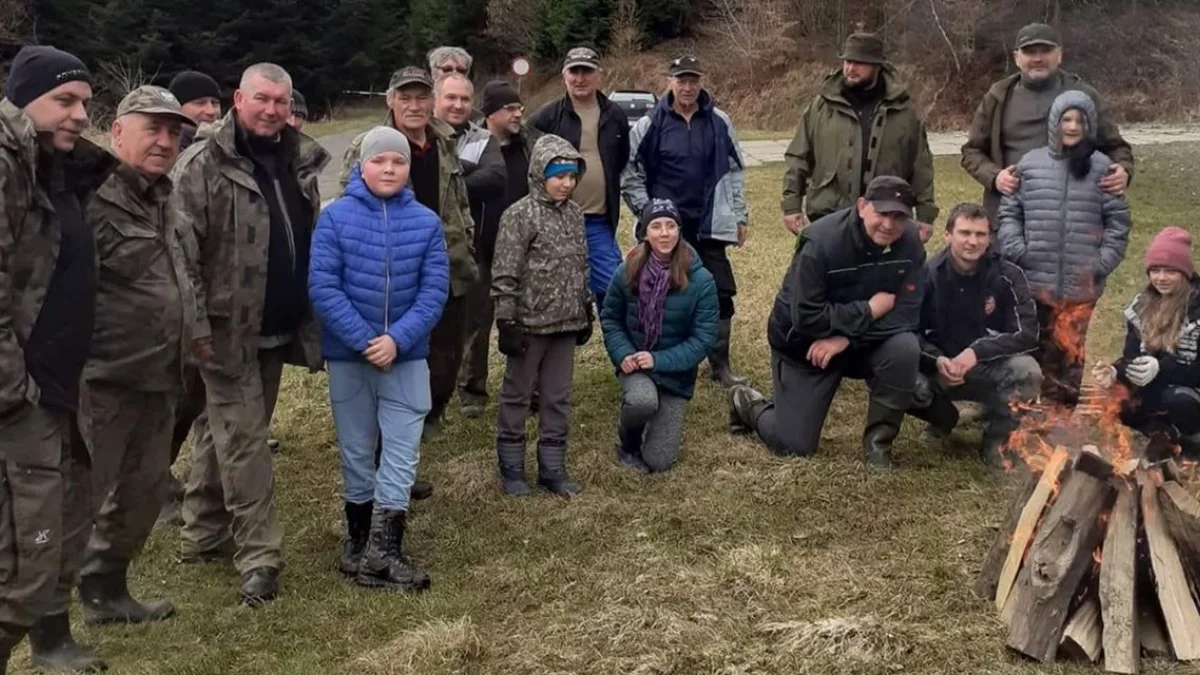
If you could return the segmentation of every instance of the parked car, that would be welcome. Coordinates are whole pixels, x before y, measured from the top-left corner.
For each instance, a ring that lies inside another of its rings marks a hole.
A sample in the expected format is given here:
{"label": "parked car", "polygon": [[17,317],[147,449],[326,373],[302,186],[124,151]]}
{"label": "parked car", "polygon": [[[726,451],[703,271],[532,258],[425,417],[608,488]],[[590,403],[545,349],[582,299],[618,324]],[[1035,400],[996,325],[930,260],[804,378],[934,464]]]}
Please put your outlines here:
{"label": "parked car", "polygon": [[657,102],[657,98],[654,93],[642,90],[617,90],[610,93],[609,97],[610,101],[618,105],[626,115],[629,125],[634,125],[637,121],[651,112]]}

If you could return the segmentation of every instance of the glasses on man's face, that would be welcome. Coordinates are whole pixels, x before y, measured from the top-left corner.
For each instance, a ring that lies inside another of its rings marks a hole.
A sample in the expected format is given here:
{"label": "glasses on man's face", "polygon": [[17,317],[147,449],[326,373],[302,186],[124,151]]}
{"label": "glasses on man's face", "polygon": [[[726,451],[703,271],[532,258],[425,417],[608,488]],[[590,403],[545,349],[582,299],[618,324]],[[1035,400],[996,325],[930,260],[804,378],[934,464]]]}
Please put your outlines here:
{"label": "glasses on man's face", "polygon": [[440,71],[445,74],[454,73],[456,72],[460,74],[467,74],[468,70],[464,67],[449,65],[444,65],[439,68]]}
{"label": "glasses on man's face", "polygon": [[524,105],[519,103],[504,105],[504,110],[511,113],[523,113],[525,109]]}

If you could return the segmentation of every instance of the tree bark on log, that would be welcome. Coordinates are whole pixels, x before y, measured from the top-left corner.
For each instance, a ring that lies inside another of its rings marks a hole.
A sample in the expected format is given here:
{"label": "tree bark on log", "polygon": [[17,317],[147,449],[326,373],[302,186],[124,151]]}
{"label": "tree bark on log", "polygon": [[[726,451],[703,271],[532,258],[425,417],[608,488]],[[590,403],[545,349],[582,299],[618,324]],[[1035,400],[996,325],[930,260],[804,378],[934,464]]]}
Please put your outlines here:
{"label": "tree bark on log", "polygon": [[1117,499],[1109,518],[1108,530],[1103,547],[1099,596],[1103,627],[1103,651],[1106,671],[1131,675],[1140,672],[1140,644],[1138,632],[1137,575],[1136,571],[1138,510],[1137,487],[1123,481],[1119,484]]}
{"label": "tree bark on log", "polygon": [[1053,494],[1060,475],[1070,456],[1065,449],[1060,448],[1054,452],[1046,465],[1032,495],[1024,505],[1013,535],[998,582],[995,597],[996,608],[1003,614],[1019,572],[1030,541],[1033,537],[1045,506]]}
{"label": "tree bark on log", "polygon": [[1141,503],[1143,512],[1143,524],[1150,553],[1151,566],[1158,598],[1170,641],[1177,660],[1184,661],[1200,660],[1200,612],[1192,595],[1175,542],[1170,535],[1158,502],[1158,492],[1162,482],[1162,473],[1153,469],[1145,472],[1146,478],[1142,487]]}
{"label": "tree bark on log", "polygon": [[1071,600],[1092,562],[1092,555],[1105,533],[1099,515],[1111,506],[1114,490],[1109,481],[1113,468],[1107,461],[1092,453],[1081,453],[1076,460],[1071,475],[1063,484],[1059,495],[1040,526],[1014,590],[1014,612],[1006,645],[1013,650],[1041,662],[1052,662],[1056,656]]}

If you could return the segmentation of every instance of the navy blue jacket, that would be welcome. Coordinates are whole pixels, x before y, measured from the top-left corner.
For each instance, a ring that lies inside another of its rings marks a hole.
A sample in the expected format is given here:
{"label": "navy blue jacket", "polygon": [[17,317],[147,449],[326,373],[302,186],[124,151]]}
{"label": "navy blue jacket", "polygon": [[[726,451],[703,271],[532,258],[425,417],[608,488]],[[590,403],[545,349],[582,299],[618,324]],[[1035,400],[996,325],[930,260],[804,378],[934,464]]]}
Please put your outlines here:
{"label": "navy blue jacket", "polygon": [[345,193],[321,213],[313,236],[309,280],[309,295],[323,327],[322,354],[326,360],[341,361],[361,360],[369,341],[387,332],[397,344],[397,361],[424,360],[429,354],[429,335],[441,316],[449,291],[449,264],[441,221],[436,214],[417,202],[410,187],[386,200],[374,196],[363,181],[359,165],[354,168]]}
{"label": "navy blue jacket", "polygon": [[707,92],[702,91],[698,100],[698,109],[689,124],[672,107],[673,95],[669,94],[660,99],[652,113],[635,124],[630,135],[631,153],[629,164],[622,176],[621,188],[627,203],[635,215],[653,198],[672,199],[680,209],[686,236],[690,238],[734,243],[738,241],[738,225],[748,223],[748,210],[744,195],[744,161],[729,117],[715,106]]}
{"label": "navy blue jacket", "polygon": [[[655,363],[653,370],[646,372],[659,388],[673,395],[688,399],[692,399],[698,366],[714,347],[717,339],[718,303],[716,288],[712,275],[704,268],[697,253],[693,249],[688,286],[682,290],[671,290],[665,299],[662,330],[658,341],[651,353]],[[640,350],[645,338],[637,319],[637,296],[630,289],[626,277],[626,266],[623,262],[616,270],[601,311],[601,322],[606,350],[617,369],[626,357]]]}

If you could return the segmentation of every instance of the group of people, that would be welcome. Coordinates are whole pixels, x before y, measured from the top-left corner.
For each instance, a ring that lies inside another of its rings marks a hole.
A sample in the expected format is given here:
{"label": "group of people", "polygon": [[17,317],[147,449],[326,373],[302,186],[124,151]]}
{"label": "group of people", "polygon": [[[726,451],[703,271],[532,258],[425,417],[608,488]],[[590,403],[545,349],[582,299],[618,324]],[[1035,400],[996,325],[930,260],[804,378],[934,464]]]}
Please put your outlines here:
{"label": "group of people", "polygon": [[[1083,377],[1081,337],[1106,280],[1125,255],[1131,218],[1123,194],[1134,169],[1131,153],[1091,87],[1057,68],[1063,54],[1054,29],[1035,23],[1019,32],[1013,57],[1021,72],[994,85],[978,109],[962,163],[985,187],[985,204],[959,204],[945,221],[946,247],[928,262],[924,250],[937,216],[932,161],[922,123],[876,35],[857,33],[846,39],[841,65],[806,108],[787,154],[781,207],[797,246],[767,324],[774,398],[770,401],[734,372],[729,353],[737,285],[727,252],[748,240],[744,163],[732,123],[703,87],[700,60],[684,55],[667,63],[667,94],[634,125],[603,95],[600,56],[587,46],[569,50],[562,67],[566,94],[525,121],[521,95],[505,81],[489,82],[476,98],[469,53],[450,46],[429,53],[429,68],[403,67],[388,82],[386,120],[356,138],[343,157],[342,193],[324,208],[316,185],[330,154],[300,130],[308,114],[285,69],[266,62],[247,67],[225,115],[217,82],[194,70],[179,74],[168,88],[141,86],[119,103],[106,151],[85,139],[91,75],[76,57],[48,46],[25,47],[15,59],[0,106],[0,432],[0,572],[0,673],[13,647],[28,633],[34,664],[71,671],[101,670],[103,661],[73,640],[68,615],[74,587],[89,623],[155,621],[172,615],[170,602],[139,603],[128,594],[127,573],[169,497],[170,467],[189,433],[196,443],[181,500],[181,562],[231,561],[241,574],[240,599],[253,608],[276,598],[283,561],[269,431],[284,364],[325,370],[343,473],[346,538],[336,566],[363,587],[416,591],[430,587],[429,575],[403,553],[410,503],[433,493],[418,477],[421,442],[439,433],[456,390],[465,418],[486,413],[492,324],[506,365],[496,405],[496,462],[505,494],[528,495],[526,420],[537,414],[537,486],[567,498],[583,491],[566,470],[575,349],[592,339],[597,322],[621,392],[616,434],[617,462],[642,474],[667,471],[680,459],[684,422],[702,361],[729,391],[731,423],[785,456],[815,453],[829,406],[843,377],[867,379],[871,391],[862,446],[869,466],[886,469],[905,413],[927,421],[930,436],[945,436],[959,421],[954,399],[975,399],[985,405],[984,458],[1000,463],[1023,402],[1038,397],[1073,406]],[[1200,447],[1195,279],[1188,233],[1171,227],[1156,237],[1145,258],[1150,284],[1126,312],[1131,331],[1122,360],[1094,368],[1098,382],[1130,388],[1125,421],[1169,442]],[[624,254],[616,236],[622,200],[636,217],[635,245]]]}

